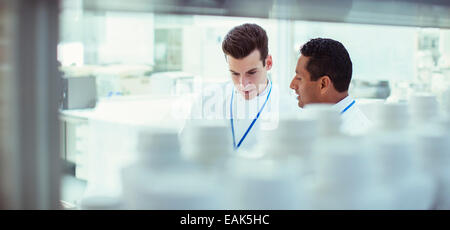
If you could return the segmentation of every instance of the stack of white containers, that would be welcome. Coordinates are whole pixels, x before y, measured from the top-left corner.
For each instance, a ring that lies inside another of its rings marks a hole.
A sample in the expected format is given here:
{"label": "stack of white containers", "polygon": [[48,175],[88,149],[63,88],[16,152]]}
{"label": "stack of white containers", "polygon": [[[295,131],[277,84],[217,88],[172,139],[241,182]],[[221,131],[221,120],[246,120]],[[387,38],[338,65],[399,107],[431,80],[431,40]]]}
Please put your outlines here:
{"label": "stack of white containers", "polygon": [[450,210],[450,196],[447,195],[450,194],[450,87],[443,94],[442,106],[443,114],[440,120],[439,124],[443,130],[447,145],[445,146],[444,150],[440,159],[440,171],[439,175],[440,178],[438,182],[441,186],[438,191],[437,200],[435,208],[438,209],[443,209]]}
{"label": "stack of white containers", "polygon": [[373,165],[366,153],[361,151],[363,138],[354,136],[338,141],[341,145],[333,149],[329,148],[328,151],[318,152],[317,161],[318,162],[317,169],[317,184],[313,190],[312,197],[314,202],[312,208],[319,209],[390,209],[391,199],[384,189],[380,188],[373,178]]}
{"label": "stack of white containers", "polygon": [[[329,150],[330,149],[323,149],[333,146],[333,143],[327,143],[333,141],[342,137],[340,131],[340,127],[342,122],[340,117],[338,113],[328,104],[310,104],[306,106],[302,116],[304,118],[311,119],[315,121],[317,128],[316,134],[314,135],[312,140],[307,140],[312,149],[311,151],[312,153],[310,157],[310,164],[309,168],[313,178],[317,175],[315,175],[316,168],[318,165],[317,159],[317,155],[321,152]],[[305,132],[310,132],[309,129],[311,127],[306,127]],[[316,181],[314,178],[314,183]]]}
{"label": "stack of white containers", "polygon": [[443,100],[441,105],[442,109],[439,113],[437,100],[435,96],[422,94],[414,95],[411,99],[411,112],[422,119],[416,119],[414,126],[414,133],[416,136],[416,146],[420,156],[419,160],[423,169],[432,178],[436,186],[436,192],[432,209],[450,209],[450,199],[448,195],[450,192],[450,143],[449,131],[450,129],[450,120],[448,119],[447,112],[449,107],[450,91],[446,91],[443,95]]}
{"label": "stack of white containers", "polygon": [[187,162],[183,162],[180,156],[178,134],[172,131],[158,130],[142,130],[139,136],[137,151],[139,156],[137,162],[123,169],[123,196],[126,209],[208,209],[217,208],[215,193],[215,187],[212,178],[204,174],[194,166]]}
{"label": "stack of white containers", "polygon": [[450,88],[449,88],[443,92],[441,96],[441,103],[442,117],[446,119],[449,119],[450,117]]}
{"label": "stack of white containers", "polygon": [[82,209],[116,209],[122,206],[121,197],[121,168],[128,163],[133,160],[133,155],[131,150],[134,144],[135,139],[135,131],[131,126],[114,122],[96,119],[89,119],[87,144],[89,152],[86,154],[87,180],[87,185],[80,203]]}
{"label": "stack of white containers", "polygon": [[296,180],[295,173],[287,167],[283,167],[277,162],[271,159],[236,157],[228,162],[228,173],[224,180],[226,187],[226,193],[231,195],[231,201],[229,209],[254,209],[258,210],[277,209],[300,209],[307,208],[303,202],[299,199],[304,198],[304,194],[299,190],[299,180]]}
{"label": "stack of white containers", "polygon": [[312,144],[316,134],[317,126],[316,121],[309,119],[284,118],[278,122],[278,128],[271,130],[260,131],[258,134],[258,144],[253,151],[261,154],[250,154],[242,153],[231,160],[228,165],[229,177],[229,187],[230,191],[234,196],[234,206],[243,209],[306,209],[310,206],[307,204],[308,198],[305,193],[305,187],[310,179],[306,175],[311,173],[311,164],[310,159],[312,152]]}
{"label": "stack of white containers", "polygon": [[380,185],[388,190],[392,197],[392,209],[427,209],[431,208],[435,190],[433,181],[425,174],[420,169],[417,159],[418,154],[414,145],[414,136],[411,131],[410,126],[410,117],[408,111],[408,105],[403,103],[380,104],[377,110],[377,117],[376,126],[372,133],[368,138],[372,144],[370,149],[373,157],[376,164],[377,174]]}
{"label": "stack of white containers", "polygon": [[316,181],[315,185],[310,189],[311,205],[311,209],[374,209],[385,208],[382,204],[386,203],[386,199],[380,195],[375,186],[372,174],[373,172],[367,153],[363,151],[363,138],[346,136],[340,132],[341,118],[339,114],[331,105],[321,104],[312,104],[305,107],[305,112],[308,116],[316,118],[319,124],[319,135],[314,144],[314,157]]}
{"label": "stack of white containers", "polygon": [[182,145],[182,157],[191,162],[195,162],[206,167],[212,166],[216,167],[218,163],[222,162],[232,153],[233,149],[232,137],[229,128],[224,123],[211,121],[213,122],[192,123],[184,129],[180,137]]}
{"label": "stack of white containers", "polygon": [[226,182],[225,167],[226,162],[233,154],[233,149],[232,136],[229,127],[221,120],[207,120],[199,123],[197,122],[191,122],[183,131],[180,136],[182,158],[187,162],[191,163],[195,167],[197,171],[208,178],[205,178],[205,182],[208,181],[214,188],[211,194],[215,199],[213,208],[217,209],[222,208],[233,208],[229,206],[231,195],[225,191]]}
{"label": "stack of white containers", "polygon": [[410,96],[409,102],[409,109],[411,116],[411,120],[412,126],[416,127],[425,125],[435,121],[439,116],[439,110],[438,106],[439,106],[437,101],[436,96],[430,94],[422,93],[417,93]]}
{"label": "stack of white containers", "polygon": [[288,167],[292,167],[301,174],[299,176],[307,175],[312,173],[311,162],[311,158],[313,154],[313,143],[316,138],[318,131],[317,122],[313,119],[305,118],[300,119],[294,118],[288,118],[280,120],[276,129],[263,131],[259,132],[258,135],[259,143],[256,148],[255,151],[261,152],[265,157],[273,160],[278,161]]}
{"label": "stack of white containers", "polygon": [[252,153],[234,151],[229,127],[224,124],[202,122],[186,127],[181,136],[181,147],[177,133],[163,130],[143,130],[139,136],[138,145],[139,161],[123,170],[123,193],[125,208],[138,209],[450,209],[450,100],[450,90],[443,99],[443,116],[439,116],[439,107],[433,95],[415,94],[410,99],[409,104],[401,103],[377,104],[374,109],[376,119],[372,130],[364,136],[347,136],[341,132],[341,116],[331,105],[321,104],[307,105],[302,112],[302,117],[281,119],[276,130],[258,132],[258,142]]}

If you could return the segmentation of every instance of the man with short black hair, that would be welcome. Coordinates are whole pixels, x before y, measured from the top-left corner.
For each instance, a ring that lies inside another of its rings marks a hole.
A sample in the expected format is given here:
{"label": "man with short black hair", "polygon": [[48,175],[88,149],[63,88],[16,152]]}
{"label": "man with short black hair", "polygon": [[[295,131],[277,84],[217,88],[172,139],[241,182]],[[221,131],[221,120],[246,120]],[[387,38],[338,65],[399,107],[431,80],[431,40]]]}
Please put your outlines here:
{"label": "man with short black hair", "polygon": [[294,90],[298,96],[298,106],[302,108],[307,104],[322,103],[334,104],[334,106],[342,115],[343,122],[342,127],[343,131],[350,134],[360,134],[365,132],[371,126],[371,122],[367,118],[360,110],[357,106],[355,99],[348,95],[348,90],[352,75],[352,63],[349,54],[343,45],[339,42],[331,39],[323,38],[316,38],[309,41],[300,48],[301,55],[298,60],[295,72],[296,73],[289,87]]}

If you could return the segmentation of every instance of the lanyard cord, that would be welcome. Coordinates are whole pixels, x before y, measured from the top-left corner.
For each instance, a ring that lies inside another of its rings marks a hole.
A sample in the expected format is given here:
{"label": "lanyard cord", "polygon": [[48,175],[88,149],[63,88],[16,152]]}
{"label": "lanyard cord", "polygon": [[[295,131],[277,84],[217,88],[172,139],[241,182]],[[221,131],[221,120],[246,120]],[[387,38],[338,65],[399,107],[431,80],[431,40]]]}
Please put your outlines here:
{"label": "lanyard cord", "polygon": [[230,115],[231,129],[232,133],[234,150],[237,150],[240,146],[247,135],[252,128],[256,121],[259,117],[267,102],[271,93],[272,88],[272,84],[270,84],[270,88],[268,94],[264,103],[254,119],[253,120],[249,127],[237,145],[236,145],[234,128],[233,117],[233,112],[232,108],[234,95],[234,88],[233,88],[231,100],[230,105]]}
{"label": "lanyard cord", "polygon": [[352,103],[350,103],[343,111],[342,110],[340,114],[343,114],[345,112],[351,107],[355,104],[355,100],[353,100]]}

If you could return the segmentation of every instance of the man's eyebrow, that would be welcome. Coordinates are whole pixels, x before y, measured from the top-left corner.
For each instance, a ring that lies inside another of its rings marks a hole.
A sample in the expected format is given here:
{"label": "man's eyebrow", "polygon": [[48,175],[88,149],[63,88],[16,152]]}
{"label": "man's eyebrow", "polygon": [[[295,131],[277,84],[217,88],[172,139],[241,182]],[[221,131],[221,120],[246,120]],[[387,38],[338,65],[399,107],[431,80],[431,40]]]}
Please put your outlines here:
{"label": "man's eyebrow", "polygon": [[229,71],[233,73],[237,73],[237,72],[231,69]]}
{"label": "man's eyebrow", "polygon": [[253,68],[249,70],[248,69],[247,73],[250,72],[256,71],[257,69],[258,68]]}

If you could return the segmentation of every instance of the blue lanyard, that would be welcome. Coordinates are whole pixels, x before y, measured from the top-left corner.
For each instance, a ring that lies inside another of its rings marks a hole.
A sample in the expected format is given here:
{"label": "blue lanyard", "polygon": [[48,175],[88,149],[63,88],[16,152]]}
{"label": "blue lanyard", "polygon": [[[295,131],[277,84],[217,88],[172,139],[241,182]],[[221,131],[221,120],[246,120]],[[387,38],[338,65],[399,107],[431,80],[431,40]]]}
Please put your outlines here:
{"label": "blue lanyard", "polygon": [[230,115],[231,129],[232,133],[234,150],[237,150],[240,146],[255,123],[258,118],[259,118],[260,114],[264,108],[268,100],[271,93],[272,85],[270,81],[270,88],[266,99],[260,110],[255,117],[245,133],[237,145],[236,145],[234,128],[233,119],[233,114],[232,107],[234,95],[234,88],[233,88],[231,100],[230,105]]}
{"label": "blue lanyard", "polygon": [[352,103],[350,103],[343,111],[342,110],[340,114],[343,114],[345,112],[351,107],[355,104],[355,100],[353,100]]}

